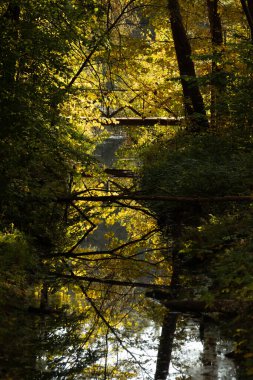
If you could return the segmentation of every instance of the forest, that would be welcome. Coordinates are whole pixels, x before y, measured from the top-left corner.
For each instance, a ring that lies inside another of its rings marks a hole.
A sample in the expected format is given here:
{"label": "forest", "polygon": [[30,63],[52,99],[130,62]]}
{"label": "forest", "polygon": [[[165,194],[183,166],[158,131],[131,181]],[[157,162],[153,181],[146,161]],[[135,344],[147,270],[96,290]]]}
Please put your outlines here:
{"label": "forest", "polygon": [[[0,378],[8,380],[70,379],[101,380],[203,380],[253,380],[253,60],[253,0],[247,0],[18,0],[1,0],[0,5],[0,353]],[[174,351],[181,341],[193,336],[195,329],[202,347],[201,374],[193,374],[189,364],[182,365]],[[224,341],[229,347],[222,356],[233,368],[233,375],[221,372],[217,365]]]}

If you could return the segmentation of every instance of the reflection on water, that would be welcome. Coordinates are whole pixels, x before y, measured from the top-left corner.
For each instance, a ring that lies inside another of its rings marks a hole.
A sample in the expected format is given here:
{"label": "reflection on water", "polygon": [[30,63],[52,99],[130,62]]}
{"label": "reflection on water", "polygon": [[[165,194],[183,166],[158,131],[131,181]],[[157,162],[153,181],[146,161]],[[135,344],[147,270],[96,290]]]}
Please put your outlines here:
{"label": "reflection on water", "polygon": [[192,319],[191,317],[181,317],[178,323],[178,326],[175,335],[170,372],[168,379],[173,380],[185,379],[200,380],[237,380],[236,369],[233,361],[224,355],[233,349],[231,342],[221,339],[218,327],[214,324],[206,325],[205,330],[202,337],[201,326],[201,321]]}
{"label": "reflection on water", "polygon": [[[122,310],[118,311],[119,305],[109,305],[105,311],[106,320],[110,320],[113,326],[111,330],[104,326],[101,320],[83,298],[79,300],[75,289],[68,289],[68,295],[71,299],[70,304],[78,310],[81,304],[86,315],[71,314],[71,310],[61,314],[42,315],[22,312],[18,316],[16,311],[3,318],[2,325],[7,327],[0,332],[0,379],[27,380],[47,379],[56,380],[74,379],[93,380],[154,380],[157,372],[157,354],[161,358],[162,367],[160,372],[166,374],[158,380],[237,380],[236,368],[232,360],[228,359],[225,354],[233,350],[230,342],[224,340],[220,335],[219,329],[213,322],[203,322],[201,318],[195,319],[189,316],[176,315],[177,323],[176,329],[172,319],[165,329],[159,328],[159,318],[149,318],[138,303],[136,309],[131,304],[123,305]],[[123,134],[111,136],[95,150],[95,155],[102,163],[111,168],[115,161],[115,153],[126,138]],[[108,233],[108,227],[102,219],[100,226],[86,242],[86,246],[94,246],[100,249],[106,249],[106,240],[103,236]],[[112,228],[119,239],[127,240],[127,232],[118,220]],[[113,321],[114,314],[119,313],[119,321]],[[140,295],[131,290],[133,299]],[[101,299],[101,309],[107,301]],[[108,291],[120,291],[108,287]],[[168,377],[166,368],[169,364],[169,371]],[[157,307],[149,304],[150,309]]]}
{"label": "reflection on water", "polygon": [[[15,326],[15,341],[6,339],[1,349],[0,365],[1,373],[1,379],[20,379],[35,380],[40,379],[63,380],[67,379],[114,380],[127,379],[142,380],[154,380],[156,370],[157,352],[161,332],[156,323],[146,319],[140,320],[137,329],[128,326],[130,320],[125,320],[119,332],[122,340],[116,339],[114,335],[107,331],[99,333],[96,339],[87,340],[91,333],[90,327],[93,323],[93,317],[82,320],[73,316],[64,318],[30,315],[23,320],[23,330]],[[207,326],[205,341],[201,341],[199,320],[181,315],[178,319],[177,328],[174,336],[172,356],[169,374],[165,379],[170,380],[237,380],[236,369],[232,361],[224,355],[232,349],[231,343],[220,338],[219,331],[215,325]],[[9,360],[2,355],[9,350]],[[214,344],[209,340],[213,339]]]}
{"label": "reflection on water", "polygon": [[114,134],[110,136],[101,144],[99,144],[95,150],[94,155],[99,161],[108,167],[111,167],[115,161],[116,157],[116,153],[119,148],[124,141],[126,137],[123,133],[119,131],[118,134]]}
{"label": "reflection on water", "polygon": [[103,358],[99,362],[101,366],[107,367],[106,375],[106,379],[117,379],[116,373],[118,369],[129,372],[125,379],[146,380],[153,380],[155,368],[159,330],[151,320],[149,327],[148,325],[143,331],[136,334],[129,331],[130,335],[124,339],[124,349],[111,335],[107,342],[107,356]]}
{"label": "reflection on water", "polygon": [[[166,360],[166,355],[170,363],[165,363],[165,367],[170,364],[169,374],[158,380],[220,380],[236,380],[236,369],[232,360],[226,358],[225,354],[232,350],[231,343],[222,340],[219,335],[219,329],[213,324],[206,324],[204,330],[200,319],[193,319],[188,316],[178,316],[176,330],[169,331],[171,324],[167,329],[162,349],[167,351],[162,353],[163,356],[162,361]],[[113,380],[119,379],[116,374],[117,370],[127,371],[126,379],[143,380],[153,380],[157,374],[157,354],[159,358],[158,348],[161,343],[160,337],[162,329],[158,328],[156,323],[149,321],[149,326],[138,332],[131,331],[128,337],[124,336],[124,347],[116,340],[114,336],[108,335],[105,340],[106,342],[106,355],[99,360],[98,364],[101,368],[104,367],[104,379]],[[98,146],[95,152],[96,157],[104,164],[108,167],[112,167],[116,160],[116,152],[125,140],[126,136],[121,132],[117,135],[114,130],[114,134],[104,141],[104,143]],[[91,237],[95,246],[104,249],[104,235],[107,231],[103,220],[99,227]],[[115,225],[110,227],[120,239],[126,240],[125,231],[118,230],[121,223],[116,222]],[[168,351],[172,349],[171,357],[168,358]],[[91,246],[92,240],[88,242]]]}
{"label": "reflection on water", "polygon": [[[209,334],[215,342],[215,356],[209,343],[200,340],[200,335],[199,330],[200,324],[199,320],[186,316],[181,316],[178,321],[173,343],[173,348],[169,374],[165,379],[170,380],[237,380],[236,368],[232,360],[225,356],[232,348],[231,342],[220,339],[218,327],[213,324],[206,333],[206,340]],[[137,335],[133,334],[125,339],[126,350],[122,348],[116,340],[111,336],[108,341],[106,357],[101,358],[99,362],[100,366],[107,365],[108,369],[106,379],[118,379],[112,374],[120,367],[130,370],[128,379],[143,380],[153,380],[155,376],[160,330],[154,322],[150,321],[149,326]],[[212,362],[209,361],[212,357]]]}

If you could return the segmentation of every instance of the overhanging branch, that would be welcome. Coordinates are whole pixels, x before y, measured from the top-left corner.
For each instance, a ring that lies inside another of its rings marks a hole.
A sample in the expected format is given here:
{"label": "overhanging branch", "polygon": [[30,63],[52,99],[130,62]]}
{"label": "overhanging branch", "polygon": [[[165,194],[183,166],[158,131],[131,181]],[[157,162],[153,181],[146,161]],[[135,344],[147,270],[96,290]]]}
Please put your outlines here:
{"label": "overhanging branch", "polygon": [[108,36],[117,25],[118,23],[125,14],[127,10],[136,0],[129,0],[127,4],[123,7],[120,13],[115,19],[113,22],[102,35],[98,40],[98,41],[94,43],[93,47],[79,68],[76,73],[68,83],[63,91],[66,94],[76,81],[83,71],[86,68],[94,54],[95,54],[98,48],[104,40],[105,37]]}
{"label": "overhanging branch", "polygon": [[[79,242],[70,250],[66,252],[58,253],[51,255],[48,256],[48,258],[57,257],[71,258],[75,258],[87,256],[106,255],[111,255],[128,247],[147,240],[148,239],[154,234],[159,232],[160,230],[156,228],[148,232],[142,236],[138,238],[128,241],[113,248],[112,249],[95,251],[80,251],[73,253],[74,249],[82,242]],[[81,241],[83,241],[83,237]]]}
{"label": "overhanging branch", "polygon": [[56,272],[49,272],[49,275],[56,278],[61,278],[66,279],[70,281],[83,281],[93,283],[98,283],[108,285],[116,286],[133,287],[152,289],[169,290],[171,286],[163,285],[150,284],[148,283],[136,282],[120,280],[114,280],[110,279],[93,277],[87,276],[78,276],[73,274],[64,274]]}
{"label": "overhanging branch", "polygon": [[107,195],[98,196],[96,195],[88,196],[81,196],[73,194],[68,197],[58,198],[58,202],[86,201],[91,202],[107,202],[111,203],[124,200],[129,201],[141,201],[164,202],[174,202],[197,203],[204,203],[227,202],[242,202],[249,203],[253,202],[253,196],[248,196],[230,195],[224,196],[204,197],[200,196],[200,197],[175,196],[159,195]]}

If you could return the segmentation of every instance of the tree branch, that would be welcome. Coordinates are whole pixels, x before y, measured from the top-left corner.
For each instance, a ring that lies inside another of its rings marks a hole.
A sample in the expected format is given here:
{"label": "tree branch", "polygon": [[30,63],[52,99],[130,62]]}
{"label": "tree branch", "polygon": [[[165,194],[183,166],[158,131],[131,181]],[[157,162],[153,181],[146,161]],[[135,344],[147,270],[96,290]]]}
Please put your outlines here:
{"label": "tree branch", "polygon": [[[77,258],[79,257],[95,255],[109,255],[114,253],[129,246],[143,241],[146,240],[153,234],[160,231],[159,229],[155,229],[153,230],[146,233],[146,234],[139,238],[134,240],[129,241],[109,250],[92,251],[88,251],[78,252],[74,254],[73,253],[73,249],[69,250],[68,252],[58,253],[49,257],[58,257],[62,256],[66,258],[71,257]],[[74,246],[77,247],[79,243],[78,243]]]}
{"label": "tree branch", "polygon": [[[70,205],[78,211],[78,212],[84,219],[85,220],[91,224],[91,226],[77,242],[71,247],[65,255],[70,255],[83,241],[96,227],[96,225],[79,209],[80,208],[73,203],[75,202],[71,202]],[[51,255],[50,257],[52,257]]]}
{"label": "tree branch", "polygon": [[84,61],[76,73],[69,82],[64,89],[63,93],[69,92],[68,91],[72,86],[81,74],[85,68],[88,64],[92,57],[94,55],[98,48],[101,44],[106,36],[108,36],[111,32],[116,26],[123,16],[131,4],[132,4],[137,0],[129,0],[129,1],[122,9],[120,13],[116,18],[114,21],[102,35],[94,45],[90,52],[86,57]]}
{"label": "tree branch", "polygon": [[78,276],[73,274],[75,273],[69,274],[64,274],[56,272],[49,272],[49,275],[53,277],[67,279],[70,281],[84,281],[97,283],[114,286],[136,287],[142,288],[151,289],[170,290],[170,286],[166,285],[160,285],[144,283],[140,282],[136,282],[120,280],[112,280],[105,278],[99,278],[87,276]]}
{"label": "tree branch", "polygon": [[79,284],[79,288],[80,288],[83,294],[87,300],[93,308],[98,316],[104,323],[107,327],[109,332],[110,331],[113,334],[119,343],[122,348],[130,355],[145,373],[148,374],[147,371],[141,364],[137,359],[133,353],[126,347],[116,330],[109,322],[104,316],[102,312],[98,308],[94,302],[88,295],[84,288],[81,284]]}
{"label": "tree branch", "polygon": [[[95,311],[97,316],[102,320],[107,327],[109,331],[113,334],[121,346],[125,351],[129,353],[129,354],[142,369],[144,371],[147,373],[146,370],[136,358],[134,354],[125,346],[117,331],[116,330],[109,322],[104,316],[101,310],[97,307],[95,303],[89,296],[87,292],[82,283],[78,282],[79,287],[86,299],[90,304]],[[71,274],[71,277],[75,275],[69,265],[65,262],[65,263]]]}
{"label": "tree branch", "polygon": [[[206,197],[200,196],[178,196],[156,195],[137,195],[136,196],[134,192],[132,195],[118,195],[98,196],[94,195],[90,196],[79,196],[75,194],[71,195],[67,197],[58,198],[58,202],[86,201],[89,202],[107,202],[111,203],[124,200],[141,201],[164,202],[175,202],[198,203],[204,203],[227,202],[242,202],[249,203],[253,202],[253,196],[244,196],[234,195]],[[127,205],[124,206],[127,207]]]}

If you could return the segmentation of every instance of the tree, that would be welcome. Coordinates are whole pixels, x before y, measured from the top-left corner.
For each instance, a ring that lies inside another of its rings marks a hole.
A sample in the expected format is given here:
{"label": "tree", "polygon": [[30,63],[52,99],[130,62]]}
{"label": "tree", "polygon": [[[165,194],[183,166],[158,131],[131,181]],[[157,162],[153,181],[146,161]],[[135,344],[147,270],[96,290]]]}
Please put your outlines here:
{"label": "tree", "polygon": [[253,39],[253,4],[251,0],[241,0],[241,2],[242,8],[246,17],[248,24],[248,25],[250,29],[251,37],[251,42]]}
{"label": "tree", "polygon": [[[89,156],[92,144],[87,140],[90,128],[88,123],[80,128],[71,121],[66,111],[65,97],[59,96],[60,89],[65,86],[72,74],[75,61],[71,56],[74,47],[81,39],[90,38],[89,32],[81,32],[81,27],[89,26],[90,18],[94,11],[93,3],[86,9],[80,4],[65,2],[59,5],[45,0],[38,7],[32,1],[22,2],[5,2],[1,4],[0,11],[1,24],[0,31],[1,44],[0,55],[1,60],[0,71],[1,92],[0,96],[1,110],[0,122],[1,126],[1,162],[0,167],[1,189],[1,229],[4,233],[13,225],[24,234],[30,248],[28,256],[37,256],[33,269],[30,268],[29,285],[34,281],[34,285],[43,282],[45,278],[46,268],[56,264],[45,260],[45,253],[61,250],[63,246],[72,245],[78,234],[75,228],[77,221],[73,211],[69,214],[68,206],[56,202],[57,194],[66,194],[71,190],[81,171],[91,164],[92,160]],[[43,292],[46,297],[48,283],[44,281]],[[19,260],[19,250],[12,259],[14,262]],[[84,229],[89,229],[89,223],[84,220]],[[88,15],[87,20],[83,20],[83,12]],[[87,137],[82,136],[87,126]],[[102,12],[98,6],[97,13]]]}
{"label": "tree", "polygon": [[190,44],[184,27],[179,5],[179,1],[168,0],[168,6],[170,17],[171,27],[175,48],[184,96],[184,101],[186,113],[192,120],[194,130],[206,129],[208,126],[203,98],[200,92],[196,76],[194,64],[191,57],[192,53]]}
{"label": "tree", "polygon": [[211,119],[210,123],[212,127],[217,127],[217,123],[221,124],[221,121],[225,122],[223,117],[228,114],[227,104],[226,100],[226,74],[222,67],[222,57],[224,52],[222,24],[220,15],[218,9],[218,1],[207,0],[208,18],[209,20],[213,54],[212,61],[211,86],[211,103],[210,107]]}

